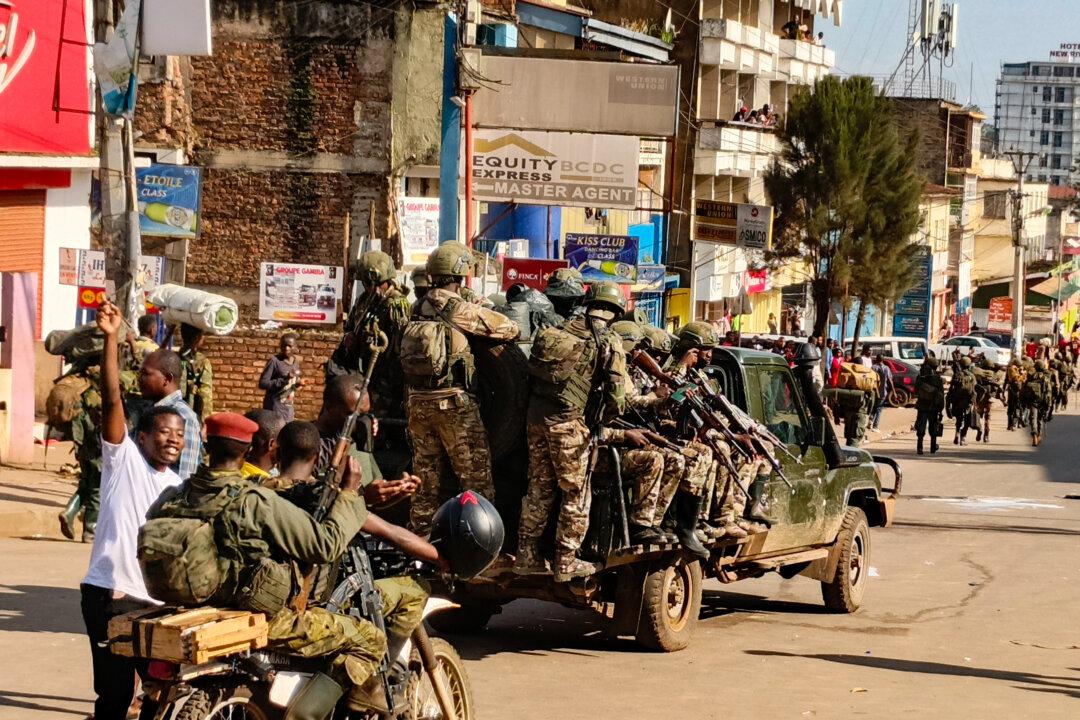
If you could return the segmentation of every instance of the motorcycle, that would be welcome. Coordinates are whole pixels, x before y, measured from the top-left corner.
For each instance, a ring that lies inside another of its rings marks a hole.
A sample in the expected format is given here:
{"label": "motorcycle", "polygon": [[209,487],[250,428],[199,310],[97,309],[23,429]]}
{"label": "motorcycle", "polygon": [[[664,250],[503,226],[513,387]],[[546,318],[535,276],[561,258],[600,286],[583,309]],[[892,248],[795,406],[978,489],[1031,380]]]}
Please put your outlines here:
{"label": "motorcycle", "polygon": [[[266,648],[219,657],[199,665],[183,665],[151,659],[147,672],[146,690],[159,701],[157,720],[286,720],[290,703],[325,666],[326,659],[306,659]],[[442,638],[431,638],[421,621],[396,657],[385,656],[378,671],[385,694],[385,707],[362,710],[350,709],[342,698],[331,716],[332,720],[472,720],[474,716],[472,690],[465,667],[452,645]],[[390,577],[418,566],[389,545],[365,538],[352,544],[342,559],[338,583],[326,603],[327,610],[363,617],[384,630],[381,606],[372,565],[374,559],[379,577]],[[448,600],[429,597],[423,612],[424,621],[434,613],[459,607]]]}

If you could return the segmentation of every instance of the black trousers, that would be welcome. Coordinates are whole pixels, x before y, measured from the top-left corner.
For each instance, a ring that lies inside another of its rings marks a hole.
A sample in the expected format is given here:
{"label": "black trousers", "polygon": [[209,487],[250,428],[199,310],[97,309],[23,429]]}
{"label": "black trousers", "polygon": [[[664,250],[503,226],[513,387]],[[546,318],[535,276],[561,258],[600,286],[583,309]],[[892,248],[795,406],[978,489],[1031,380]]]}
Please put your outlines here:
{"label": "black trousers", "polygon": [[[113,591],[82,583],[81,588],[81,609],[90,644],[93,668],[95,700],[94,720],[125,720],[130,705],[134,696],[136,673],[142,674],[145,670],[146,662],[113,654],[107,645],[109,620],[116,616],[150,606],[149,603],[127,597],[113,600]],[[154,703],[144,702],[140,718],[152,718],[157,709]]]}

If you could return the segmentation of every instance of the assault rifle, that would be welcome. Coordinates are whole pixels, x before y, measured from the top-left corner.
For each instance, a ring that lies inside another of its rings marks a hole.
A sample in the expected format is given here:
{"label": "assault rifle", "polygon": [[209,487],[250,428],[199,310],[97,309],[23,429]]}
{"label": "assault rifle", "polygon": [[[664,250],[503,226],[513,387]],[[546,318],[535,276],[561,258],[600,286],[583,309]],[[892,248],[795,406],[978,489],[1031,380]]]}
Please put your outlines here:
{"label": "assault rifle", "polygon": [[[388,346],[388,337],[376,326],[374,338],[369,346],[371,357],[359,386],[360,399],[355,410],[350,414],[337,437],[334,451],[330,462],[318,479],[321,489],[318,502],[312,513],[315,523],[321,523],[332,507],[339,491],[339,479],[343,474],[348,454],[348,450],[357,421],[362,415],[362,399],[378,357]],[[309,569],[304,575],[299,593],[294,598],[290,604],[291,608],[299,614],[306,610],[314,582],[318,572],[318,565]]]}
{"label": "assault rifle", "polygon": [[[786,476],[779,461],[765,446],[762,440],[773,442],[790,455],[785,446],[769,431],[733,405],[720,393],[711,393],[706,382],[701,382],[700,386],[690,382],[677,379],[664,372],[653,357],[641,351],[634,351],[632,362],[672,389],[675,401],[687,403],[695,422],[700,421],[705,429],[719,432],[730,446],[749,461],[755,454],[764,457],[778,477],[794,492],[794,487]],[[717,405],[727,421],[722,420],[698,393],[705,393],[710,400],[720,400]],[[729,470],[737,477],[732,460],[725,459]],[[726,456],[718,452],[723,460]]]}

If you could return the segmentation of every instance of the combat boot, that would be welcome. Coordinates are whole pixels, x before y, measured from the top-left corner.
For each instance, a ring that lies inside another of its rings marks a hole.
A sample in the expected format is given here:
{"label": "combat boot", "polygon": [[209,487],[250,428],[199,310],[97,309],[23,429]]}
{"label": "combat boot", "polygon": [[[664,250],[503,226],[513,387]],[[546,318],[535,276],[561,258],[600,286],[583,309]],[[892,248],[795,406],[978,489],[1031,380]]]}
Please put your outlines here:
{"label": "combat boot", "polygon": [[924,444],[923,437],[919,436],[917,439],[917,455],[924,455]]}
{"label": "combat boot", "polygon": [[937,453],[939,449],[938,440],[937,436],[931,436],[930,449],[931,454]]}
{"label": "combat boot", "polygon": [[574,578],[583,577],[594,574],[601,569],[600,565],[579,559],[572,554],[560,554],[556,556],[555,564],[554,581],[558,583],[563,583],[568,582]]}
{"label": "combat boot", "polygon": [[698,518],[701,508],[702,498],[686,492],[678,492],[675,499],[676,507],[676,535],[680,543],[687,552],[703,562],[707,562],[709,558],[709,552],[698,539],[695,532]]}
{"label": "combat boot", "polygon": [[86,522],[84,517],[83,529],[81,541],[88,544],[92,544],[94,539],[96,528],[96,522]]}
{"label": "combat boot", "polygon": [[982,434],[982,442],[987,443],[989,442],[989,428],[987,427],[988,428],[984,430]]}
{"label": "combat boot", "polygon": [[640,545],[648,545],[663,543],[663,535],[656,529],[652,527],[631,523],[629,527],[631,544]]}
{"label": "combat boot", "polygon": [[954,436],[954,445],[960,445],[960,435],[958,431]]}
{"label": "combat boot", "polygon": [[77,492],[72,494],[63,510],[58,515],[62,534],[69,540],[75,540],[74,527],[81,505],[81,497]]}
{"label": "combat boot", "polygon": [[518,575],[532,575],[549,574],[551,570],[546,561],[540,555],[536,541],[528,544],[524,544],[520,547],[514,563],[513,572]]}

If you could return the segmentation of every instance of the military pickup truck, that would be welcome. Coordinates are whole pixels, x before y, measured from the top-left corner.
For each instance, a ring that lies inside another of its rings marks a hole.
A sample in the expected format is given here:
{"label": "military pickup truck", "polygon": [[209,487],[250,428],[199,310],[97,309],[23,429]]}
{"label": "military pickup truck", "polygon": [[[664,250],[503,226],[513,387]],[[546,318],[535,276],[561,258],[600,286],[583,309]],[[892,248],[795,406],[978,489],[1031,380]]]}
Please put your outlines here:
{"label": "military pickup truck", "polygon": [[[678,545],[630,545],[626,517],[630,490],[620,481],[616,450],[606,448],[608,458],[592,476],[593,506],[585,553],[604,564],[600,573],[568,583],[554,583],[551,576],[518,577],[507,569],[457,586],[452,598],[462,606],[454,613],[442,613],[436,628],[461,632],[481,629],[503,604],[518,598],[538,598],[574,607],[590,607],[611,618],[615,634],[633,636],[646,648],[671,652],[688,646],[701,608],[703,578],[712,576],[725,584],[775,571],[787,578],[801,575],[820,582],[825,606],[836,613],[852,613],[860,607],[867,586],[871,547],[870,526],[889,526],[902,480],[898,464],[885,457],[873,457],[863,450],[840,446],[806,372],[794,371],[776,354],[737,348],[717,348],[707,372],[729,399],[758,420],[787,445],[796,460],[778,453],[791,488],[774,472],[767,488],[774,524],[766,531],[738,541],[723,539],[710,544],[710,562],[687,561]],[[882,477],[890,469],[894,486],[884,491]]]}

